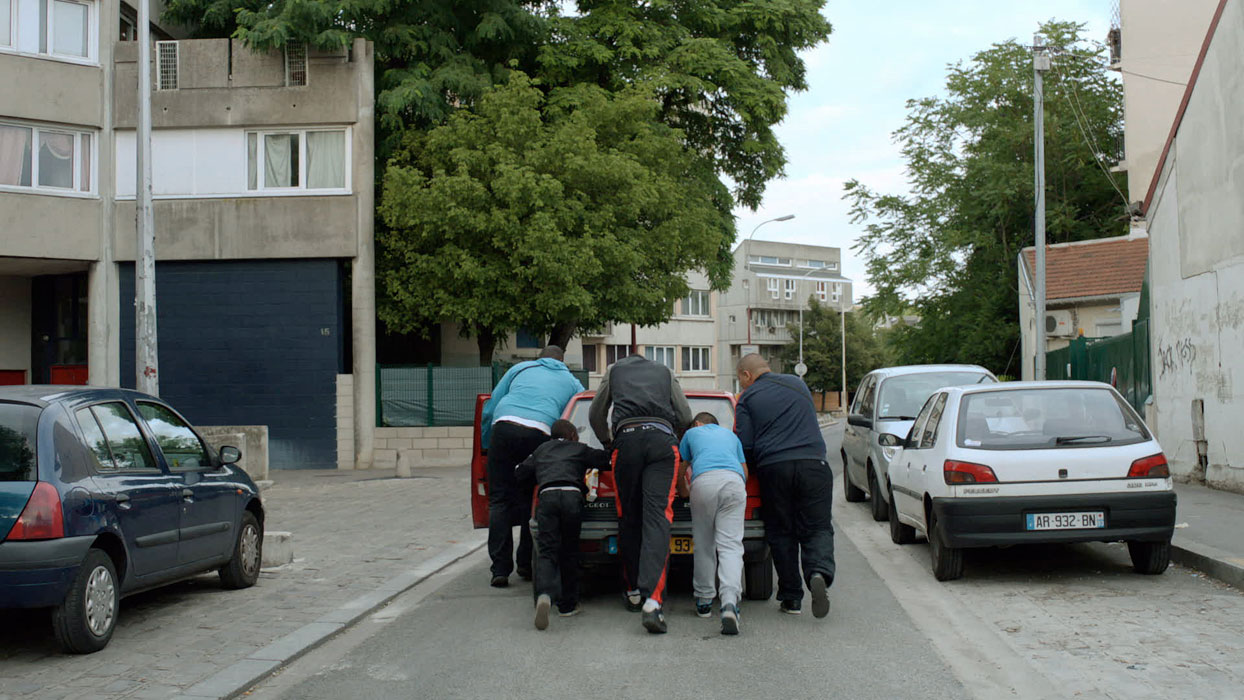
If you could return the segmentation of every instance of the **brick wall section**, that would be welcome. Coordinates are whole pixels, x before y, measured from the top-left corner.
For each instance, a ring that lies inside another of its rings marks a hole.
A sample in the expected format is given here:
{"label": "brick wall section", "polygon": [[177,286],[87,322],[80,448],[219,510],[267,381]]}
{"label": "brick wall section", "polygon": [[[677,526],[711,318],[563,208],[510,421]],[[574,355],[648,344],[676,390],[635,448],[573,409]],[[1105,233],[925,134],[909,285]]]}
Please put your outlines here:
{"label": "brick wall section", "polygon": [[[209,425],[268,425],[270,466],[275,469],[334,468],[337,464],[336,411],[337,379],[342,360],[343,318],[339,261],[337,260],[255,260],[158,263],[156,273],[161,395],[194,423]],[[121,367],[134,367],[134,313],[132,304],[121,305]],[[120,264],[120,298],[133,299],[133,264]],[[123,385],[134,386],[134,372],[122,372]]]}
{"label": "brick wall section", "polygon": [[393,427],[377,428],[375,435],[375,468],[395,468],[398,452],[404,452],[413,466],[461,466],[465,468],[470,464],[474,429],[470,426],[452,426],[448,427]]}

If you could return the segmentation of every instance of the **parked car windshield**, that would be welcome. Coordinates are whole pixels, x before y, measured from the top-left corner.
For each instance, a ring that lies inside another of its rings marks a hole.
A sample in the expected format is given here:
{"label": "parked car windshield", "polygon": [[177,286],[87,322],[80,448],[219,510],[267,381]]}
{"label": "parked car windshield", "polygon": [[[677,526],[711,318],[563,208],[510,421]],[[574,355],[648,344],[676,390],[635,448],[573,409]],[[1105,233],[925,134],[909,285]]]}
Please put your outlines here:
{"label": "parked car windshield", "polygon": [[914,420],[929,397],[942,387],[970,385],[981,383],[994,383],[989,375],[979,371],[938,371],[899,375],[888,378],[882,382],[877,406],[877,420]]}
{"label": "parked car windshield", "polygon": [[0,403],[0,481],[36,481],[36,431],[41,409],[33,405],[13,403]]}
{"label": "parked car windshield", "polygon": [[961,447],[979,449],[1024,449],[1073,448],[1130,444],[1150,439],[1149,433],[1140,418],[1110,390],[1089,388],[1059,388],[1055,389],[1024,389],[966,394],[959,408],[958,443]]}
{"label": "parked car windshield", "polygon": [[[693,416],[701,412],[708,412],[713,414],[722,426],[732,430],[734,426],[734,408],[732,403],[727,397],[700,397],[688,396],[688,402]],[[569,420],[574,423],[579,433],[580,441],[599,450],[602,446],[590,427],[589,418],[590,399],[582,399],[574,402],[570,414]],[[609,412],[612,417],[612,407]]]}

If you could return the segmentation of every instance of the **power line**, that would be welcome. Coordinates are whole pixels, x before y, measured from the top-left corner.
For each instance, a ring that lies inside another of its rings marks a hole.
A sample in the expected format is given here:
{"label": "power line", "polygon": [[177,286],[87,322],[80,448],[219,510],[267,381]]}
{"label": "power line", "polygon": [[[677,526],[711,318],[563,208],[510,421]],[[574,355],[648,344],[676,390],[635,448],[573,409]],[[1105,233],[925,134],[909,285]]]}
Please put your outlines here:
{"label": "power line", "polygon": [[[1097,145],[1094,139],[1090,136],[1086,127],[1088,118],[1079,102],[1078,95],[1074,80],[1070,78],[1062,68],[1058,67],[1061,76],[1071,87],[1071,96],[1064,92],[1064,97],[1067,101],[1077,125],[1090,151],[1094,161],[1099,167],[1114,190],[1119,194],[1126,210],[1130,210],[1130,203],[1125,193],[1119,188],[1112,175],[1102,162],[1100,155],[1102,151]],[[1080,121],[1083,115],[1083,123]]]}
{"label": "power line", "polygon": [[1120,69],[1120,72],[1129,75],[1179,86],[1186,87],[1187,83],[1183,81],[1170,80],[1150,75],[1140,73],[1123,69]]}

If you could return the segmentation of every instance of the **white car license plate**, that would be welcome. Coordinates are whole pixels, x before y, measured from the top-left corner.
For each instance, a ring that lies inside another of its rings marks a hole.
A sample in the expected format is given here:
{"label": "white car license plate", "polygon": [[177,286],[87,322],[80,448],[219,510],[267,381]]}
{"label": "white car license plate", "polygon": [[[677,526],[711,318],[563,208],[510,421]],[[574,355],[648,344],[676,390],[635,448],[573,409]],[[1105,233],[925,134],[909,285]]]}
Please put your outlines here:
{"label": "white car license plate", "polygon": [[1105,528],[1106,524],[1105,514],[1101,511],[1091,512],[1049,513],[1026,514],[1026,529],[1030,531],[1041,530],[1060,530]]}

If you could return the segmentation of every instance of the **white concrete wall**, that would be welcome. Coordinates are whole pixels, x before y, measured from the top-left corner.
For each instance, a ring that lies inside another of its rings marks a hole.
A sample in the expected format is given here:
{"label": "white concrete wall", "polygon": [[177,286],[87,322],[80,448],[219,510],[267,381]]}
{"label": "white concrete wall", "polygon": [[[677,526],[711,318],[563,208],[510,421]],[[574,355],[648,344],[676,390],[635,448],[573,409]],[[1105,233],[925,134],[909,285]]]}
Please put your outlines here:
{"label": "white concrete wall", "polygon": [[337,440],[337,459],[338,469],[352,470],[355,466],[354,449],[353,374],[338,374],[337,379],[337,409],[336,418]]}
{"label": "white concrete wall", "polygon": [[1244,492],[1244,393],[1236,391],[1236,379],[1244,381],[1244,202],[1244,34],[1244,2],[1228,2],[1147,215],[1149,223],[1152,320],[1151,331],[1155,427],[1175,474],[1193,478],[1200,476],[1192,416],[1193,401],[1203,400],[1208,466],[1203,477],[1210,484]]}
{"label": "white concrete wall", "polygon": [[472,454],[473,426],[440,426],[436,427],[393,427],[377,428],[375,434],[375,468],[395,468],[399,452],[403,453],[413,467],[428,466],[454,466],[469,467]]}
{"label": "white concrete wall", "polygon": [[1122,23],[1122,58],[1120,65],[1123,75],[1125,114],[1125,164],[1128,175],[1129,201],[1140,201],[1144,199],[1173,120],[1218,0],[1122,0],[1120,7]]}
{"label": "white concrete wall", "polygon": [[31,280],[27,277],[0,277],[0,370],[26,370],[26,382],[30,382],[31,338]]}

